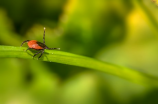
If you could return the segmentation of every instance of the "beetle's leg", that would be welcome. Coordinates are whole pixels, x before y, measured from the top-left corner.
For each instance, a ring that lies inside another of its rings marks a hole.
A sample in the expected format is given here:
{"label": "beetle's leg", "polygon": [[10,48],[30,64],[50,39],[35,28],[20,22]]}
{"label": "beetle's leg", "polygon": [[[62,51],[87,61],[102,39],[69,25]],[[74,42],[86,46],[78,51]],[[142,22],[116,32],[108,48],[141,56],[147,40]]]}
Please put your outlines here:
{"label": "beetle's leg", "polygon": [[56,50],[54,49],[60,50],[60,48],[47,48],[50,50]]}
{"label": "beetle's leg", "polygon": [[47,28],[44,27],[43,39],[43,43],[45,44],[45,29]]}
{"label": "beetle's leg", "polygon": [[43,49],[41,52],[41,54],[38,58],[38,59],[43,55],[44,51]]}
{"label": "beetle's leg", "polygon": [[26,40],[22,42],[21,47],[25,42],[29,42],[31,40]]}
{"label": "beetle's leg", "polygon": [[42,52],[41,49],[40,51],[34,54],[33,58],[33,60],[35,56]]}
{"label": "beetle's leg", "polygon": [[27,48],[25,51],[25,52],[30,49],[33,49],[31,48]]}

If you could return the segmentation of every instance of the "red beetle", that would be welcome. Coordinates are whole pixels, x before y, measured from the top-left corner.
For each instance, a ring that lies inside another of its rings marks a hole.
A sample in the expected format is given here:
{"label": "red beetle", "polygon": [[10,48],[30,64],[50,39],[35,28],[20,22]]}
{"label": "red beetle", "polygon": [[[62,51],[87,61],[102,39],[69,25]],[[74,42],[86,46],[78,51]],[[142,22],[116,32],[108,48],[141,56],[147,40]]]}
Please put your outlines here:
{"label": "red beetle", "polygon": [[60,48],[48,48],[45,44],[45,26],[44,28],[43,41],[43,43],[39,42],[35,40],[26,40],[22,42],[21,47],[26,41],[28,43],[28,47],[30,48],[26,49],[27,52],[28,49],[32,49],[40,51],[38,52],[33,55],[33,59],[37,54],[41,53],[41,55],[37,58],[39,59],[43,54],[45,49],[53,50],[56,49],[60,50]]}

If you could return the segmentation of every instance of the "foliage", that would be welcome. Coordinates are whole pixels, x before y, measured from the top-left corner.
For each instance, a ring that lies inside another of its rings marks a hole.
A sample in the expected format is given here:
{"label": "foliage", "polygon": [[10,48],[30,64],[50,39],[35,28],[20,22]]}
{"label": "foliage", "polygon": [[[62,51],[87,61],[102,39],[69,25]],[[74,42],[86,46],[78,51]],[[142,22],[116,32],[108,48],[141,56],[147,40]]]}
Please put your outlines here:
{"label": "foliage", "polygon": [[[8,0],[1,0],[0,3],[0,81],[0,103],[5,104],[15,103],[26,104],[107,104],[129,104],[136,103],[140,104],[157,103],[157,93],[158,61],[157,57],[158,49],[158,29],[157,31],[158,21],[157,7],[156,5],[157,1],[153,2],[150,0],[83,0],[38,0],[16,0],[12,1]],[[46,44],[50,47],[60,47],[62,51],[54,51],[46,50],[44,56],[39,60],[32,60],[33,50],[26,52],[24,51],[25,47],[20,47],[21,42],[28,39],[42,41],[43,27],[46,27]],[[48,60],[53,62],[47,62]]]}

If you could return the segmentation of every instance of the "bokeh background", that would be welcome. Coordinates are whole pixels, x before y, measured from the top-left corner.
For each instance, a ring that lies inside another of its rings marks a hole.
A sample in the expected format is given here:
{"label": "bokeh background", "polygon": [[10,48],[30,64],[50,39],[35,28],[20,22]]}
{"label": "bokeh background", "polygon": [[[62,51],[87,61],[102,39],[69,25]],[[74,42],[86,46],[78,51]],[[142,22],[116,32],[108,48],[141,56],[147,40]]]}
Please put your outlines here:
{"label": "bokeh background", "polygon": [[[28,39],[42,41],[43,39],[43,27],[46,27],[46,44],[50,47],[60,47],[62,51],[83,55],[107,62],[127,67],[158,77],[158,9],[156,0],[0,0],[0,45],[20,46],[23,41]],[[158,104],[158,88],[151,88],[136,84],[118,77],[99,72],[89,69],[73,66],[56,63],[46,62],[31,60],[12,58],[0,58],[0,104]]]}

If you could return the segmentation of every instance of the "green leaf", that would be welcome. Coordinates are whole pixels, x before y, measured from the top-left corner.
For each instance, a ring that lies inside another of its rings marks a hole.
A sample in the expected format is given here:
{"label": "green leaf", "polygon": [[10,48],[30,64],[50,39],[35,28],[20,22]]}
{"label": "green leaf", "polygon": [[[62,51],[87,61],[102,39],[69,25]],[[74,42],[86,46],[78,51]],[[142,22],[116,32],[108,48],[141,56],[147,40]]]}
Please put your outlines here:
{"label": "green leaf", "polygon": [[[41,58],[39,60],[43,61],[54,62],[71,65],[78,66],[86,68],[95,69],[93,70],[101,71],[108,74],[113,75],[118,77],[123,78],[132,82],[148,86],[158,86],[158,78],[153,76],[142,73],[135,70],[123,67],[116,65],[115,65],[97,60],[87,57],[79,55],[76,55],[74,54],[61,51],[53,50],[45,50],[45,52]],[[33,60],[32,56],[35,54],[34,50],[29,50],[26,52],[25,50],[28,48],[24,47],[4,46],[0,46],[0,58],[10,58],[8,57],[16,58],[31,59]],[[37,60],[37,58],[34,58],[34,60]]]}

